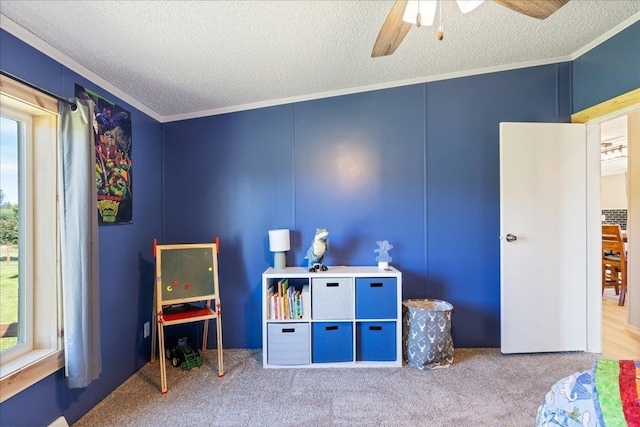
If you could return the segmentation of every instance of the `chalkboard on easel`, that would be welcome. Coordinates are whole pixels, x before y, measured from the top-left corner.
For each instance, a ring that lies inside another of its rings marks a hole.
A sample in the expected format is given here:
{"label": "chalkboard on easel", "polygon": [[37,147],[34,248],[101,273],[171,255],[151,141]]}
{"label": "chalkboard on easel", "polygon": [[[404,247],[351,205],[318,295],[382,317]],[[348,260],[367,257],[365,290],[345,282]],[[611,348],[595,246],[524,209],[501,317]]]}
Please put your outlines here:
{"label": "chalkboard on easel", "polygon": [[[223,366],[221,316],[218,281],[218,269],[217,256],[219,245],[216,237],[216,243],[173,245],[158,245],[154,239],[154,255],[156,259],[156,285],[154,292],[153,332],[152,337],[151,362],[155,361],[156,351],[156,332],[157,330],[160,365],[161,390],[164,395],[167,391],[166,364],[164,355],[165,349],[165,327],[186,323],[204,321],[202,343],[202,350],[206,350],[209,324],[209,320],[216,320],[219,377],[224,375]],[[169,306],[200,301],[200,304],[186,304],[176,310]]]}
{"label": "chalkboard on easel", "polygon": [[216,244],[195,244],[193,245],[157,245],[157,265],[156,272],[159,288],[158,293],[161,297],[163,305],[210,299],[216,298],[215,276],[217,269]]}

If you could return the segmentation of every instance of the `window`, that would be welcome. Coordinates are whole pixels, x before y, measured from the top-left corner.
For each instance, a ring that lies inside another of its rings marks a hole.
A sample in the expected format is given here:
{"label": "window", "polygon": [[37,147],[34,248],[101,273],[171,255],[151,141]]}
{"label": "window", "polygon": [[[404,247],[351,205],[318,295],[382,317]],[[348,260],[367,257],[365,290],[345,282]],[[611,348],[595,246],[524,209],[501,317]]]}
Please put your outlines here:
{"label": "window", "polygon": [[0,330],[5,336],[0,339],[0,403],[64,366],[60,328],[61,318],[58,262],[57,155],[57,101],[2,76],[0,82],[0,187],[3,196],[0,205],[1,250],[0,257]]}
{"label": "window", "polygon": [[30,250],[33,246],[31,209],[33,192],[31,181],[32,158],[31,154],[32,116],[4,106],[0,115],[0,240],[2,252],[0,271],[0,326],[3,334],[0,340],[0,349],[3,361],[13,359],[33,349],[33,326],[30,320],[33,316],[33,306],[32,301],[33,289],[32,285],[33,255]]}

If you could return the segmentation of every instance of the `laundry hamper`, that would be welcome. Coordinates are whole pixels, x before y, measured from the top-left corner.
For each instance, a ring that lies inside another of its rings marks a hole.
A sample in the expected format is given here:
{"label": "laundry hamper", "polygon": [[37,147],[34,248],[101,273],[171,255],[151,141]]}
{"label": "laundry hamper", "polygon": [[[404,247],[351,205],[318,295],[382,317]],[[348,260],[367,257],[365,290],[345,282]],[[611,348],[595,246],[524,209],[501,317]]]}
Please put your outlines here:
{"label": "laundry hamper", "polygon": [[405,360],[412,367],[419,370],[429,370],[447,367],[453,363],[454,355],[454,347],[451,335],[451,315],[454,307],[446,301],[434,299],[409,299],[403,301],[403,355]]}

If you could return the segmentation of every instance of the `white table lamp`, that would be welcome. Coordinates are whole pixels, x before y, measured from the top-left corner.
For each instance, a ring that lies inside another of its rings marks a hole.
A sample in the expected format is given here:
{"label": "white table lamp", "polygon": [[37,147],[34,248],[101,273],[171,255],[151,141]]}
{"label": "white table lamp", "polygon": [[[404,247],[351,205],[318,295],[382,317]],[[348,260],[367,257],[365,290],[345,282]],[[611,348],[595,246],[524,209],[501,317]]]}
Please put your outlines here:
{"label": "white table lamp", "polygon": [[268,230],[270,251],[274,253],[274,269],[284,269],[286,266],[286,251],[290,250],[290,233],[288,229],[278,229],[274,230]]}

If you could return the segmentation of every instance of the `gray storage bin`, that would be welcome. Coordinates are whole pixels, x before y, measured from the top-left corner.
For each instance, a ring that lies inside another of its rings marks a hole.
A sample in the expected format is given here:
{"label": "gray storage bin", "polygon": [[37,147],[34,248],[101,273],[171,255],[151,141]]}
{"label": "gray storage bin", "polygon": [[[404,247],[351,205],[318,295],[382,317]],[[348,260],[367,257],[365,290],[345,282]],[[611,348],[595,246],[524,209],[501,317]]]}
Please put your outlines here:
{"label": "gray storage bin", "polygon": [[454,307],[449,303],[441,300],[431,299],[410,299],[403,301],[403,356],[411,367],[421,370],[428,370],[447,367],[453,363],[454,355],[454,348],[451,336],[451,314]]}
{"label": "gray storage bin", "polygon": [[271,323],[267,324],[268,342],[267,363],[273,365],[305,365],[310,363],[310,342],[309,323],[282,323]]}
{"label": "gray storage bin", "polygon": [[312,315],[313,319],[332,320],[344,319],[349,320],[354,318],[354,286],[352,278],[317,278],[313,277],[311,283],[312,307]]}

